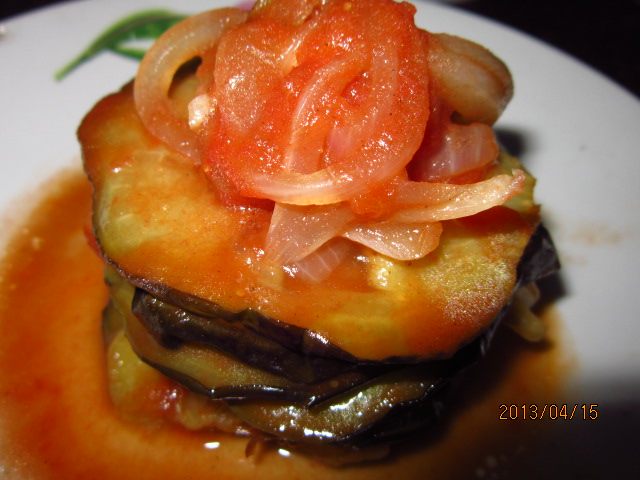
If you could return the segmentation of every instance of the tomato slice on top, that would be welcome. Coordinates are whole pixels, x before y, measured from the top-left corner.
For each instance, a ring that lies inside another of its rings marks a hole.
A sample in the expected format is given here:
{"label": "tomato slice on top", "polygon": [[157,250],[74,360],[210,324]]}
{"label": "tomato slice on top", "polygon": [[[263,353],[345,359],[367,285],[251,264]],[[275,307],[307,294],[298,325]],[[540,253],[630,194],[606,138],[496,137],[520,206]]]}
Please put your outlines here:
{"label": "tomato slice on top", "polygon": [[350,199],[382,184],[402,171],[420,145],[429,113],[426,37],[413,25],[413,6],[388,0],[331,1],[321,6],[308,2],[289,15],[283,13],[291,2],[276,0],[255,11],[247,22],[225,36],[218,47],[211,90],[216,100],[216,112],[205,143],[205,169],[243,196],[301,205],[335,203]]}

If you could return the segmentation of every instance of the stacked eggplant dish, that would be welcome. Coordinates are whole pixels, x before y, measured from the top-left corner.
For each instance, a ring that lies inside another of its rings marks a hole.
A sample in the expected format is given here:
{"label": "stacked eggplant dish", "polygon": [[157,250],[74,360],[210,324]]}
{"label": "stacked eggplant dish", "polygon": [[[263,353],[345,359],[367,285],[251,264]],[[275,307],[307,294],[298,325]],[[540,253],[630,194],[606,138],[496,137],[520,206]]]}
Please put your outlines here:
{"label": "stacked eggplant dish", "polygon": [[93,225],[97,248],[105,262],[110,298],[103,317],[112,400],[124,412],[135,412],[145,385],[164,381],[176,386],[174,398],[156,398],[156,411],[171,403],[171,419],[190,429],[212,429],[293,448],[381,456],[390,445],[433,423],[445,406],[451,380],[483,356],[504,316],[516,313],[515,328],[534,338],[540,325],[529,309],[535,299],[535,282],[559,268],[556,255],[533,198],[534,180],[516,160],[498,147],[492,126],[512,96],[511,76],[504,64],[485,48],[459,37],[430,33],[415,26],[412,5],[388,0],[260,0],[251,11],[219,9],[194,16],[168,30],[145,56],[135,81],[97,104],[79,128],[85,169],[94,189]]}

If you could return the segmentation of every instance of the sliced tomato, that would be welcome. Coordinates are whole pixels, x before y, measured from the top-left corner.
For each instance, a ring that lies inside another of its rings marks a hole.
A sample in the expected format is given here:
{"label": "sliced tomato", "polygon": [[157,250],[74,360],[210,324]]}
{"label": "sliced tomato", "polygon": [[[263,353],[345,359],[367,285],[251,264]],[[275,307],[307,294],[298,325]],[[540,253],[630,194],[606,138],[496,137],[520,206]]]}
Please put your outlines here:
{"label": "sliced tomato", "polygon": [[252,18],[267,18],[278,21],[282,23],[294,25],[300,25],[310,16],[314,9],[320,6],[323,0],[279,0],[275,1],[271,0],[258,0],[251,13]]}
{"label": "sliced tomato", "polygon": [[214,86],[217,102],[215,130],[206,141],[208,169],[212,174],[221,176],[242,195],[301,205],[337,203],[349,199],[385,182],[403,170],[420,144],[429,113],[426,39],[413,24],[414,7],[389,0],[332,1],[315,10],[299,25],[300,15],[274,15],[280,2],[276,0],[264,12],[272,11],[272,16],[265,18],[259,9],[247,22],[225,37],[218,48]]}

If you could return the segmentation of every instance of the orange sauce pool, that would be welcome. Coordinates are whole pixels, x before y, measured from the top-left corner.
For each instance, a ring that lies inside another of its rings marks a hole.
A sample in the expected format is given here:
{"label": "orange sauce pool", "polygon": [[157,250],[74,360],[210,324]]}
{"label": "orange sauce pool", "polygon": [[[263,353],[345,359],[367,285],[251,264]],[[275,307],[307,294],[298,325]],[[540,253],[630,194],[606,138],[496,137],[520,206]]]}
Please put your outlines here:
{"label": "orange sauce pool", "polygon": [[332,468],[302,455],[268,450],[246,457],[247,440],[209,432],[194,433],[168,426],[147,426],[123,420],[112,407],[107,391],[100,313],[108,297],[102,281],[102,263],[88,246],[83,230],[88,226],[91,206],[90,187],[80,172],[60,178],[8,245],[7,254],[0,268],[0,476],[7,478],[167,479],[190,478],[243,479],[250,478],[359,479],[488,478],[534,478],[530,467],[536,455],[548,448],[549,422],[499,420],[500,404],[562,403],[562,386],[570,365],[559,343],[557,321],[546,315],[552,336],[544,345],[530,346],[505,329],[500,331],[486,360],[468,371],[442,421],[434,430],[412,442],[398,446],[389,460],[354,467]]}

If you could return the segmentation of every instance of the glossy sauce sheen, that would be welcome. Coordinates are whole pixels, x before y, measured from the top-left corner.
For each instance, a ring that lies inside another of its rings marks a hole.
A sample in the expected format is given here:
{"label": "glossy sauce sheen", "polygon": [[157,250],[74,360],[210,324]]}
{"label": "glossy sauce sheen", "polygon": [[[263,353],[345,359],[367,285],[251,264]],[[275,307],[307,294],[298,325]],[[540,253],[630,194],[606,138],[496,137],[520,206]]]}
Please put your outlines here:
{"label": "glossy sauce sheen", "polygon": [[481,365],[470,369],[440,425],[428,435],[397,447],[389,460],[368,465],[335,469],[303,456],[267,448],[246,457],[247,439],[233,438],[223,434],[188,432],[171,426],[140,424],[122,419],[112,406],[107,393],[104,348],[101,330],[101,312],[108,297],[102,279],[102,262],[88,246],[84,232],[90,223],[90,187],[80,173],[60,179],[10,243],[0,273],[0,474],[10,478],[164,479],[193,478],[383,479],[472,478],[492,473],[525,479],[529,452],[544,449],[547,422],[499,422],[500,403],[560,402],[560,387],[567,365],[554,340],[534,348],[507,331],[498,332],[494,347]]}

